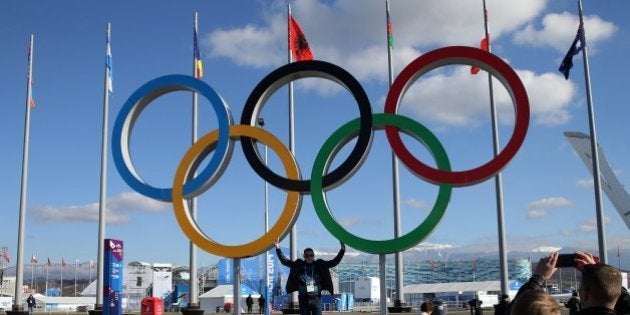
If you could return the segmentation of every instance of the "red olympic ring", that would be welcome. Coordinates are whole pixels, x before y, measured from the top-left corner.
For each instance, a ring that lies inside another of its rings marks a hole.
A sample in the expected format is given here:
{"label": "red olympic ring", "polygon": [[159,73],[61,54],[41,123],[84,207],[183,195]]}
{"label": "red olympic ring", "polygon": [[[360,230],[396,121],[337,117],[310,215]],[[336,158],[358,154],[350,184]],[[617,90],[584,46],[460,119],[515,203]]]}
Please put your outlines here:
{"label": "red olympic ring", "polygon": [[476,48],[460,46],[454,46],[437,49],[426,53],[417,58],[405,67],[394,81],[387,96],[384,109],[385,113],[396,114],[400,101],[407,90],[420,76],[438,67],[454,64],[464,64],[476,66],[487,71],[500,81],[507,90],[511,97],[515,108],[515,124],[512,136],[502,151],[493,159],[479,167],[463,171],[443,171],[429,166],[416,159],[405,146],[396,127],[386,126],[386,132],[387,138],[395,154],[410,171],[425,180],[437,184],[450,184],[456,186],[469,186],[484,181],[500,172],[516,154],[523,142],[528,130],[530,114],[528,97],[525,88],[515,71],[505,62],[498,57],[488,52]]}

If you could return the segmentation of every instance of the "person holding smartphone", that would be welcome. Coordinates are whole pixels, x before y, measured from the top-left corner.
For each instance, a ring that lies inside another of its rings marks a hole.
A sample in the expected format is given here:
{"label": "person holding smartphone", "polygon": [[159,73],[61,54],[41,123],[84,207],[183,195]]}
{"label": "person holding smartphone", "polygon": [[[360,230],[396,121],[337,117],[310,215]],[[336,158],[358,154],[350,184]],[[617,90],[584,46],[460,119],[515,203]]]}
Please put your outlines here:
{"label": "person holding smartphone", "polygon": [[[621,294],[621,274],[617,269],[609,265],[600,263],[598,259],[591,254],[579,251],[574,254],[567,255],[563,255],[560,260],[558,252],[553,252],[548,256],[541,258],[535,269],[534,273],[528,282],[521,287],[514,300],[512,307],[512,315],[520,315],[515,312],[514,304],[522,304],[519,298],[526,295],[525,292],[535,290],[544,291],[545,287],[545,282],[553,276],[558,267],[566,267],[573,266],[582,272],[582,278],[578,292],[582,303],[582,309],[577,315],[613,315],[617,314],[614,309],[618,298]],[[541,301],[536,300],[531,300],[529,303],[532,308]],[[549,296],[546,293],[538,296]],[[527,307],[521,309],[527,309]]]}
{"label": "person holding smartphone", "polygon": [[277,241],[274,243],[277,255],[281,263],[290,268],[289,276],[286,285],[286,293],[298,291],[298,298],[300,313],[302,315],[321,315],[321,290],[328,290],[332,296],[334,290],[330,273],[330,268],[334,267],[340,263],[345,252],[345,245],[341,242],[341,247],[336,257],[331,260],[315,259],[314,251],[310,248],[306,248],[303,253],[303,259],[297,259],[293,261],[284,256]]}

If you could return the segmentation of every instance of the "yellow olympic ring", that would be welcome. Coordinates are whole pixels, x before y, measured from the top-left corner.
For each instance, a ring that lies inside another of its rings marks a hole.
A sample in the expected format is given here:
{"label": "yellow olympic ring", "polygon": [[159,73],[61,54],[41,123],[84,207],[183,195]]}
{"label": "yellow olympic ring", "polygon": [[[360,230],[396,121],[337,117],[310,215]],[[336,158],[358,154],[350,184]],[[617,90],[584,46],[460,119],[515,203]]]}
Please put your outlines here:
{"label": "yellow olympic ring", "polygon": [[[192,145],[186,153],[178,166],[173,183],[172,200],[174,211],[178,224],[188,238],[197,246],[209,253],[225,257],[236,258],[255,256],[267,250],[274,241],[281,239],[287,234],[297,219],[301,206],[301,194],[295,190],[287,192],[286,204],[277,222],[272,226],[270,230],[261,237],[251,242],[240,245],[229,246],[217,243],[204,234],[190,214],[187,201],[182,194],[185,181],[189,180],[200,162],[215,148],[218,137],[219,131],[215,130],[205,135]],[[229,139],[238,139],[243,136],[256,139],[269,147],[276,152],[282,163],[289,179],[297,180],[301,179],[299,168],[292,154],[277,137],[262,129],[247,125],[231,125],[229,129]]]}

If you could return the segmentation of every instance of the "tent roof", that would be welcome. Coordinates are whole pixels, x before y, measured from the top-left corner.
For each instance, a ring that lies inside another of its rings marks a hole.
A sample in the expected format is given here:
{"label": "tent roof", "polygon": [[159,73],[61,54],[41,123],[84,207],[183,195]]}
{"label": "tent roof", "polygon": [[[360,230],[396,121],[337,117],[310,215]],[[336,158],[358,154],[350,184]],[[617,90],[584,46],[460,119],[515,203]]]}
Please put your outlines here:
{"label": "tent roof", "polygon": [[[200,298],[224,297],[233,297],[233,286],[231,285],[218,285],[218,286],[207,292],[198,297]],[[257,294],[252,294],[252,297],[258,298],[261,295]],[[249,294],[242,293],[242,296],[246,296]]]}

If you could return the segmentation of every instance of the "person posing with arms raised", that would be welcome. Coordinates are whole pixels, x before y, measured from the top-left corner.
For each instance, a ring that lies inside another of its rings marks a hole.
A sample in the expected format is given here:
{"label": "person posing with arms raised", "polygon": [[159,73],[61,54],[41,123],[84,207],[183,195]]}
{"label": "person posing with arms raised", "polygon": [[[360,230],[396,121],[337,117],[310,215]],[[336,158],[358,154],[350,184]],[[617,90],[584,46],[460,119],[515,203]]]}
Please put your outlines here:
{"label": "person posing with arms raised", "polygon": [[321,291],[326,290],[332,294],[334,294],[333,284],[329,269],[339,264],[345,252],[345,246],[342,242],[340,250],[334,259],[328,261],[320,259],[315,260],[313,248],[306,248],[303,253],[304,260],[300,259],[293,261],[285,257],[282,252],[278,242],[275,242],[276,253],[281,263],[291,269],[286,284],[286,292],[291,293],[298,290],[298,298],[300,313],[302,315],[321,315]]}

